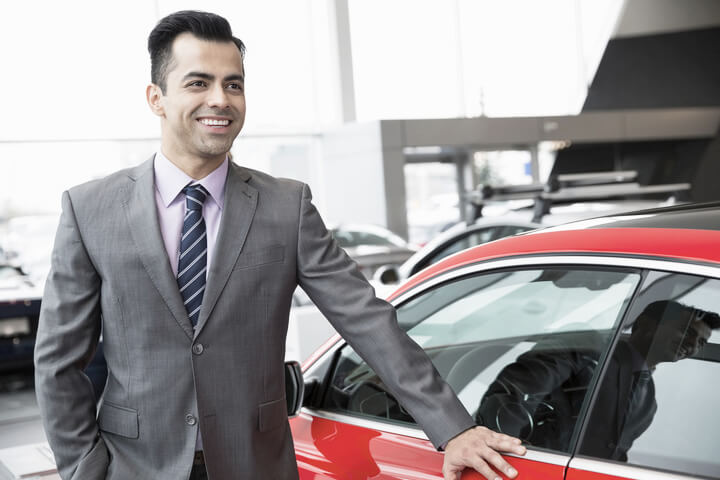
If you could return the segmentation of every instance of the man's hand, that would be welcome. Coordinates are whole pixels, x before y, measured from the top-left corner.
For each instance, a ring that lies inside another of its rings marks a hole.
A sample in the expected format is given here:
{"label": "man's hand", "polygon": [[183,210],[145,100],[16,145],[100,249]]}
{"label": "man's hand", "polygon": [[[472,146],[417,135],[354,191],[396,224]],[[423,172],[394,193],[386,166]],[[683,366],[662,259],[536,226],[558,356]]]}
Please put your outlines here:
{"label": "man's hand", "polygon": [[462,433],[450,440],[446,446],[443,468],[444,480],[459,480],[461,472],[467,467],[473,468],[488,480],[500,480],[499,476],[491,466],[508,477],[514,478],[518,472],[505,461],[498,451],[524,455],[526,450],[519,439],[492,431],[484,427],[475,427]]}

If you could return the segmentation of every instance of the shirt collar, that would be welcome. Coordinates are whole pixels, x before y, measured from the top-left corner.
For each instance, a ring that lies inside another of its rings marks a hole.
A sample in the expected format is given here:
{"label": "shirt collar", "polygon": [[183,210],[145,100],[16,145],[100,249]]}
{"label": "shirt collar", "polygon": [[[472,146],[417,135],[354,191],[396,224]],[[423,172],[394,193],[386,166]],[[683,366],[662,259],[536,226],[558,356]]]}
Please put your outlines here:
{"label": "shirt collar", "polygon": [[199,183],[209,192],[211,197],[222,211],[224,201],[224,191],[229,165],[229,161],[227,156],[221,165],[204,178],[196,181],[184,172],[163,155],[162,151],[158,151],[154,160],[154,166],[155,184],[165,206],[168,207],[177,197],[185,186],[191,183]]}

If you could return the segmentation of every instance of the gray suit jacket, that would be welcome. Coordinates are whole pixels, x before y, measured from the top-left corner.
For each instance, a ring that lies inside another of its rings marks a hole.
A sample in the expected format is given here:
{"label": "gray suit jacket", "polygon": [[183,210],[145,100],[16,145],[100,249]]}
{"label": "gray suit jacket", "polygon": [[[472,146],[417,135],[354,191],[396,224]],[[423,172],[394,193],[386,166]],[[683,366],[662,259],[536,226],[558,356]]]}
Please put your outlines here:
{"label": "gray suit jacket", "polygon": [[[52,256],[52,266],[44,295],[35,354],[37,394],[47,434],[63,479],[111,479],[178,480],[189,476],[198,427],[201,431],[209,477],[220,480],[247,478],[297,479],[297,472],[284,395],[283,371],[285,340],[292,293],[300,284],[335,327],[381,376],[390,389],[421,424],[437,447],[474,423],[445,382],[437,374],[425,353],[398,328],[393,307],[377,298],[356,267],[331,238],[313,204],[308,186],[231,164],[227,179],[224,208],[197,329],[193,332],[164,248],[155,207],[152,159],[139,166],[71,189],[63,194],[63,210]],[[102,400],[97,410],[90,383],[82,371],[93,355],[101,330],[109,374]]]}

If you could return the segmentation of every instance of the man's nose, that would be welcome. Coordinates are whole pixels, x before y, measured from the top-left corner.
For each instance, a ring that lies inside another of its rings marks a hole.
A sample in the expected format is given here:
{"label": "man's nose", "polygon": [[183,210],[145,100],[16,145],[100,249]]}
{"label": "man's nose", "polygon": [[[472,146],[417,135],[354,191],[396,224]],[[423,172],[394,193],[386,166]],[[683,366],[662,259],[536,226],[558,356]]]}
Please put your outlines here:
{"label": "man's nose", "polygon": [[218,84],[213,86],[208,93],[207,103],[209,107],[220,108],[225,108],[229,107],[228,95],[223,86]]}
{"label": "man's nose", "polygon": [[703,347],[706,342],[706,337],[694,327],[691,327],[688,332],[686,339],[686,343],[690,349],[690,356],[694,355]]}

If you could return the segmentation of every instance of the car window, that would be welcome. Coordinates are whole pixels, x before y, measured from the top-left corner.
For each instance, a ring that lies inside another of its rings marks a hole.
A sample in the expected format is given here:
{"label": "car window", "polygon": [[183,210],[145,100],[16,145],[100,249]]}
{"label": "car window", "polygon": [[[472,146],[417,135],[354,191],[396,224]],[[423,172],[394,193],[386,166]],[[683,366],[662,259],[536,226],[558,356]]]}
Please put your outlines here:
{"label": "car window", "polygon": [[346,248],[361,246],[402,246],[402,240],[396,240],[392,238],[369,232],[363,231],[354,231],[333,229],[331,233],[341,247]]}
{"label": "car window", "polygon": [[720,460],[717,454],[717,442],[720,429],[720,416],[716,413],[720,400],[720,317],[720,281],[694,276],[653,272],[646,280],[634,304],[607,365],[588,419],[580,449],[582,455],[702,476],[720,473]]}
{"label": "car window", "polygon": [[529,231],[536,227],[522,226],[505,226],[501,232],[493,238],[493,240],[510,236]]}
{"label": "car window", "polygon": [[[568,452],[578,416],[585,403],[588,389],[597,373],[596,366],[609,348],[615,330],[639,281],[640,275],[633,271],[566,269],[549,268],[477,274],[439,286],[399,306],[397,319],[411,337],[426,350],[434,364],[478,423],[500,431],[519,436],[531,445]],[[346,345],[341,351],[322,405],[326,409],[390,422],[415,423],[412,417],[395,401],[375,374],[350,347]]]}
{"label": "car window", "polygon": [[455,239],[451,243],[446,244],[414,266],[410,274],[413,275],[428,266],[436,263],[446,257],[466,249],[495,240],[530,230],[532,227],[518,226],[496,226],[494,227],[489,227],[467,233]]}
{"label": "car window", "polygon": [[26,285],[25,280],[26,277],[19,271],[15,267],[7,266],[0,266],[0,290],[5,290],[16,289]]}
{"label": "car window", "polygon": [[460,237],[455,239],[450,243],[443,246],[414,267],[412,274],[416,273],[429,265],[433,264],[446,257],[453,254],[468,248],[485,243],[495,238],[496,232],[500,231],[502,227],[491,227],[480,230],[467,233]]}
{"label": "car window", "polygon": [[11,279],[17,279],[22,278],[22,274],[14,267],[6,266],[0,266],[0,280]]}
{"label": "car window", "polygon": [[357,244],[355,240],[354,236],[351,232],[333,229],[331,232],[334,238],[337,242],[340,247],[345,248],[353,247]]}
{"label": "car window", "polygon": [[371,233],[367,232],[362,232],[358,231],[353,233],[354,241],[356,245],[386,246],[393,246],[394,244],[386,237]]}

